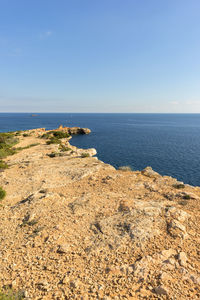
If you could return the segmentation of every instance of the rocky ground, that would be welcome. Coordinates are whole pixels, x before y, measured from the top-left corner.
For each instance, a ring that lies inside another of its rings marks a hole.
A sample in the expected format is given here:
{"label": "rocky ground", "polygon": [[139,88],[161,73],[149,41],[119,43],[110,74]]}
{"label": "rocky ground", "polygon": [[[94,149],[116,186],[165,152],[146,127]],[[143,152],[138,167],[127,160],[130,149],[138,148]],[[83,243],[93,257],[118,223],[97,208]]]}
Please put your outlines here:
{"label": "rocky ground", "polygon": [[173,178],[157,174],[150,168],[136,172],[117,170],[93,157],[95,150],[82,150],[70,145],[67,139],[62,140],[68,150],[61,152],[57,144],[46,145],[46,140],[40,138],[44,130],[29,131],[28,136],[19,136],[20,142],[17,146],[24,147],[34,143],[40,143],[6,158],[9,168],[0,173],[0,184],[8,194],[1,202],[0,215],[0,287],[10,286],[14,291],[22,291],[26,299],[189,299],[200,299],[200,197],[200,188],[182,184]]}

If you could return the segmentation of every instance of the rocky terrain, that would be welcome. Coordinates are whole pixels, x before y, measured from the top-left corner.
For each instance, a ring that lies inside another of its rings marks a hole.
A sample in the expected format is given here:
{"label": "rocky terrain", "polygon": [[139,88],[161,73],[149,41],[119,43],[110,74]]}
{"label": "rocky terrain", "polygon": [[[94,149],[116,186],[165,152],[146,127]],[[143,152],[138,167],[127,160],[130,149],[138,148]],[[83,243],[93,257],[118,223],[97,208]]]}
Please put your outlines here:
{"label": "rocky terrain", "polygon": [[[0,285],[2,292],[9,288],[15,293],[15,299],[69,299],[200,299],[200,188],[182,184],[172,177],[161,176],[149,167],[142,171],[117,170],[93,157],[96,153],[95,149],[81,150],[69,144],[69,137],[61,138],[61,143],[47,143],[45,128],[18,133],[20,151],[4,159],[10,167],[0,172],[0,185],[6,192],[6,196],[1,202],[0,215]],[[71,131],[60,127],[59,131],[71,133],[84,133]]]}

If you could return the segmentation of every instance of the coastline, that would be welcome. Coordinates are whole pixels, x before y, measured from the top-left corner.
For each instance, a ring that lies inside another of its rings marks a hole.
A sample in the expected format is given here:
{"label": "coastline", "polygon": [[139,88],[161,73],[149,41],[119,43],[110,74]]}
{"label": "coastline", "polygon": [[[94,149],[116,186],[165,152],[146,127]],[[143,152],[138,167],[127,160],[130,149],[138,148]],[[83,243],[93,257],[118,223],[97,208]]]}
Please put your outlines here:
{"label": "coastline", "polygon": [[[80,149],[69,144],[69,137],[61,139],[62,144],[47,144],[47,140],[39,137],[47,133],[43,128],[24,132],[18,136],[20,141],[17,147],[25,148],[6,158],[9,168],[0,173],[0,185],[6,190],[7,196],[2,200],[0,229],[2,233],[0,248],[2,255],[0,260],[1,264],[0,286],[10,286],[16,291],[24,289],[25,299],[82,299],[124,299],[142,299],[146,297],[154,299],[170,299],[175,296],[179,299],[188,299],[188,292],[191,299],[197,299],[199,294],[200,274],[199,275],[200,264],[198,242],[198,230],[200,222],[199,206],[200,188],[182,184],[175,179],[167,176],[162,176],[147,167],[144,171],[121,171],[98,160],[95,149]],[[36,145],[26,149],[31,143]]]}

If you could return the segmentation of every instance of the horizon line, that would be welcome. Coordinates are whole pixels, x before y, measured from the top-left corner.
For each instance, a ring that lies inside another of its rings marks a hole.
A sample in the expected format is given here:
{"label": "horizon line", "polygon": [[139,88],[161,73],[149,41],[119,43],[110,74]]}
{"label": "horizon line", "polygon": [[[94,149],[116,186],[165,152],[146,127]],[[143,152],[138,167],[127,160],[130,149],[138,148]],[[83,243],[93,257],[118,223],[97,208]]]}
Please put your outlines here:
{"label": "horizon line", "polygon": [[44,112],[29,111],[25,112],[0,112],[0,114],[34,114],[200,114],[200,112],[166,112]]}

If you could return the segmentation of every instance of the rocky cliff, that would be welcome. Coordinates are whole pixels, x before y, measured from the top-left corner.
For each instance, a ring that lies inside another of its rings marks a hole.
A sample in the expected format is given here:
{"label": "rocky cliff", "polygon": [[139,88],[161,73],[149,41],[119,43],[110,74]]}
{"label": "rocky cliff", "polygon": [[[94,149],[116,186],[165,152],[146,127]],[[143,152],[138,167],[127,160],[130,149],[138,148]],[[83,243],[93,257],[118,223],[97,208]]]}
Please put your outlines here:
{"label": "rocky cliff", "polygon": [[[6,197],[1,201],[0,214],[0,286],[4,290],[8,287],[16,294],[20,292],[25,299],[183,299],[200,299],[200,234],[199,230],[200,220],[200,188],[182,184],[172,177],[161,176],[148,167],[141,172],[117,170],[93,157],[96,153],[95,149],[83,150],[69,145],[69,137],[60,138],[58,142],[43,129],[39,129],[17,134],[19,139],[18,152],[5,159],[9,167],[0,173],[0,185],[6,192]],[[66,133],[73,133],[68,128]]]}

